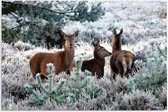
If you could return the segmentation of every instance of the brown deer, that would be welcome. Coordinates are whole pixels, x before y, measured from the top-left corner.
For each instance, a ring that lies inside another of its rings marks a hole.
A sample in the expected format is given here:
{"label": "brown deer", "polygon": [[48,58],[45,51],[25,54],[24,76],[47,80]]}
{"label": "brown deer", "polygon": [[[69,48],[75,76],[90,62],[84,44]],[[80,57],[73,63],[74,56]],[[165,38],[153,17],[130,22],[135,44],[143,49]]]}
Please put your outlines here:
{"label": "brown deer", "polygon": [[121,29],[119,34],[117,34],[116,29],[116,28],[113,29],[112,44],[112,53],[110,61],[111,73],[114,80],[116,76],[116,74],[120,74],[122,78],[124,76],[128,77],[128,74],[132,72],[131,71],[134,65],[134,53],[133,55],[130,51],[122,50],[121,49],[121,38],[123,31],[123,29]]}
{"label": "brown deer", "polygon": [[94,50],[93,55],[94,53],[94,58],[90,60],[83,61],[83,63],[81,69],[82,71],[86,70],[90,71],[93,75],[95,75],[99,78],[103,77],[104,75],[105,58],[106,57],[111,55],[111,53],[107,51],[104,47],[100,46],[99,41],[98,42],[94,43],[96,42],[92,42],[93,47],[94,45]]}
{"label": "brown deer", "polygon": [[48,49],[51,49],[49,48],[54,47],[54,45],[60,46],[57,48],[61,49],[62,49],[62,48],[64,44],[64,38],[62,34],[60,33],[63,31],[59,30],[54,32],[55,37],[59,38],[56,40],[56,38],[52,38],[52,35],[46,35],[45,37],[45,41]]}
{"label": "brown deer", "polygon": [[30,66],[33,77],[35,77],[37,73],[40,73],[42,77],[43,78],[47,78],[46,65],[48,63],[53,63],[55,67],[55,73],[58,74],[63,71],[66,71],[67,74],[71,74],[70,73],[69,67],[70,68],[74,58],[74,43],[73,45],[74,39],[78,36],[78,32],[80,31],[75,31],[77,32],[73,32],[75,33],[71,35],[67,35],[63,32],[61,32],[61,34],[64,38],[65,42],[64,43],[64,51],[59,51],[55,53],[38,53],[33,56],[30,60]]}

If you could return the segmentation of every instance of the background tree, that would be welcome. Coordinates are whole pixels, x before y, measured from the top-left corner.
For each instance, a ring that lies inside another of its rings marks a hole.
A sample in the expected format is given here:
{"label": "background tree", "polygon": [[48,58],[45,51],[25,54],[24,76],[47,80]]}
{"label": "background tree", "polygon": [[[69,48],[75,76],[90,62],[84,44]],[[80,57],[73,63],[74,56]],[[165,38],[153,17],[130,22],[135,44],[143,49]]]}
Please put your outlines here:
{"label": "background tree", "polygon": [[50,1],[52,2],[46,1],[41,2],[37,1],[33,1],[29,2],[25,1],[26,2],[20,1],[16,1],[12,2],[2,1],[2,15],[13,16],[11,17],[15,19],[17,25],[9,27],[8,28],[7,22],[9,21],[3,21],[2,19],[2,40],[5,42],[10,43],[16,39],[20,39],[25,42],[29,41],[33,44],[40,45],[44,39],[46,32],[52,33],[56,30],[63,28],[65,24],[69,21],[76,21],[85,22],[83,21],[93,22],[97,20],[102,16],[105,14],[105,9],[101,7],[101,3],[95,4],[91,6],[90,10],[88,5],[86,1],[77,2],[73,1],[67,2],[69,1]]}

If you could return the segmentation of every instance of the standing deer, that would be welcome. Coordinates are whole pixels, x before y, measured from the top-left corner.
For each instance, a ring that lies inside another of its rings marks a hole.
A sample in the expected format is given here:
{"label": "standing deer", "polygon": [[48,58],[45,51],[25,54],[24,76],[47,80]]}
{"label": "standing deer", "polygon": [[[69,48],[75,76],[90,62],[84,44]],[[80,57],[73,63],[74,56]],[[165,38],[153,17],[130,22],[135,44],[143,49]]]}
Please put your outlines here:
{"label": "standing deer", "polygon": [[110,56],[111,54],[111,53],[107,51],[104,47],[100,46],[99,41],[98,42],[94,43],[96,42],[92,42],[93,47],[94,45],[94,50],[93,55],[94,53],[94,58],[90,60],[86,61],[83,61],[82,67],[81,69],[82,71],[86,70],[90,71],[94,76],[96,74],[97,77],[100,78],[104,76],[104,70],[105,62],[105,58],[106,56]]}
{"label": "standing deer", "polygon": [[62,49],[62,48],[64,44],[64,38],[62,34],[60,33],[63,31],[59,30],[55,32],[54,33],[55,37],[57,37],[57,41],[56,38],[52,38],[52,36],[50,35],[46,35],[45,38],[46,44],[48,49],[51,49],[49,48],[54,47],[54,45],[60,46],[58,48]]}
{"label": "standing deer", "polygon": [[30,66],[33,77],[35,77],[37,73],[40,73],[42,77],[43,78],[47,78],[46,65],[48,63],[53,63],[55,67],[55,73],[58,74],[63,71],[66,71],[67,74],[70,74],[70,70],[69,69],[73,61],[74,57],[74,45],[73,43],[74,39],[78,36],[78,32],[80,31],[75,31],[77,32],[73,32],[75,33],[71,35],[67,35],[63,32],[60,32],[61,36],[63,36],[65,41],[64,44],[64,51],[59,51],[55,53],[38,53],[33,56],[30,60]]}
{"label": "standing deer", "polygon": [[124,76],[128,77],[128,73],[130,73],[134,65],[134,53],[133,55],[130,51],[122,50],[121,49],[121,38],[123,31],[123,29],[121,29],[119,35],[118,33],[117,35],[116,28],[113,29],[112,44],[112,53],[110,61],[111,73],[114,80],[116,76],[116,74],[120,74],[122,78]]}

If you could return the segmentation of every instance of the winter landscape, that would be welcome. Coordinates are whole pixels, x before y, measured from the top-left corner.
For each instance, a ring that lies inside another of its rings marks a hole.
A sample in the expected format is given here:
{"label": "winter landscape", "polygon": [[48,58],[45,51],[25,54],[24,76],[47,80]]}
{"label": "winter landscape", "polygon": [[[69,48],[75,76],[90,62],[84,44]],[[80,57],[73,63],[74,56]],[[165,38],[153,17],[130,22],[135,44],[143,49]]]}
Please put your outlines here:
{"label": "winter landscape", "polygon": [[[50,9],[52,11],[61,11],[65,9],[70,10],[72,9],[66,7],[78,6],[78,2],[69,2],[68,5],[61,1],[58,6],[53,2],[46,2],[42,3],[38,2],[12,2],[10,3],[2,2],[2,32],[1,55],[1,110],[167,110],[167,40],[167,25],[166,21],[167,17],[167,3],[163,1],[121,1],[111,1],[101,2],[87,2],[74,10],[79,10],[86,9],[91,14],[87,21],[83,20],[84,16],[80,18],[67,18],[72,15],[68,15],[58,21],[66,21],[61,28],[66,34],[71,34],[79,29],[79,33],[75,42],[75,56],[73,61],[76,65],[71,72],[71,75],[67,75],[66,72],[62,72],[58,75],[53,75],[52,69],[47,81],[42,81],[38,74],[34,80],[30,68],[29,61],[33,55],[39,52],[51,52],[53,53],[64,50],[64,48],[60,49],[56,47],[47,49],[44,38],[35,34],[44,35],[34,31],[39,30],[44,33],[45,29],[33,29],[35,25],[42,26],[46,26],[52,29],[55,25],[59,25],[59,23],[55,23],[56,19],[51,20],[51,22],[47,23],[47,19],[40,19],[26,12],[22,12],[25,6],[30,5],[32,9],[36,6]],[[87,71],[83,72],[80,70],[82,62],[93,58],[94,47],[92,45],[92,40],[100,40],[100,45],[102,46],[110,52],[112,52],[112,48],[111,44],[112,38],[112,31],[114,28],[118,28],[117,32],[123,27],[122,42],[122,49],[130,51],[137,56],[135,63],[137,70],[132,77],[131,74],[128,78],[118,75],[115,80],[111,80],[110,58],[111,56],[105,58],[104,76],[102,78],[98,79]],[[13,10],[9,13],[7,9],[11,4],[14,6],[19,3],[14,12]],[[94,9],[101,9],[92,11],[93,5],[100,4]],[[41,12],[36,14],[39,15],[43,18]],[[24,25],[19,27],[23,20]],[[30,29],[29,23],[33,23]],[[12,30],[19,26],[18,30]],[[42,39],[38,41],[34,40],[39,38]],[[100,17],[93,17],[97,14]],[[50,69],[54,68],[50,64]],[[18,7],[23,7],[23,9],[19,9]],[[66,13],[61,15],[65,16]],[[83,7],[86,5],[89,7]]]}

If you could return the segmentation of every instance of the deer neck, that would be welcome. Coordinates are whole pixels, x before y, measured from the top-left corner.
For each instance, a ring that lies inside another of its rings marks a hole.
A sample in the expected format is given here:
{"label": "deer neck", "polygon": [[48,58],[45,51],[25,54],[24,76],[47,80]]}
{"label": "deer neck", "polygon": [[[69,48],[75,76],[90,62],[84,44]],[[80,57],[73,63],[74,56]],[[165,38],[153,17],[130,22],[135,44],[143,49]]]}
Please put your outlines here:
{"label": "deer neck", "polygon": [[112,43],[112,52],[116,51],[120,51],[121,49],[121,39],[120,38],[116,39],[113,38]]}
{"label": "deer neck", "polygon": [[64,55],[64,59],[66,66],[70,66],[74,58],[74,52],[75,54],[74,49],[75,48],[66,48],[65,46]]}
{"label": "deer neck", "polygon": [[98,60],[98,62],[102,65],[106,64],[105,63],[105,58],[97,53],[95,51],[94,54],[94,59],[97,60]]}

